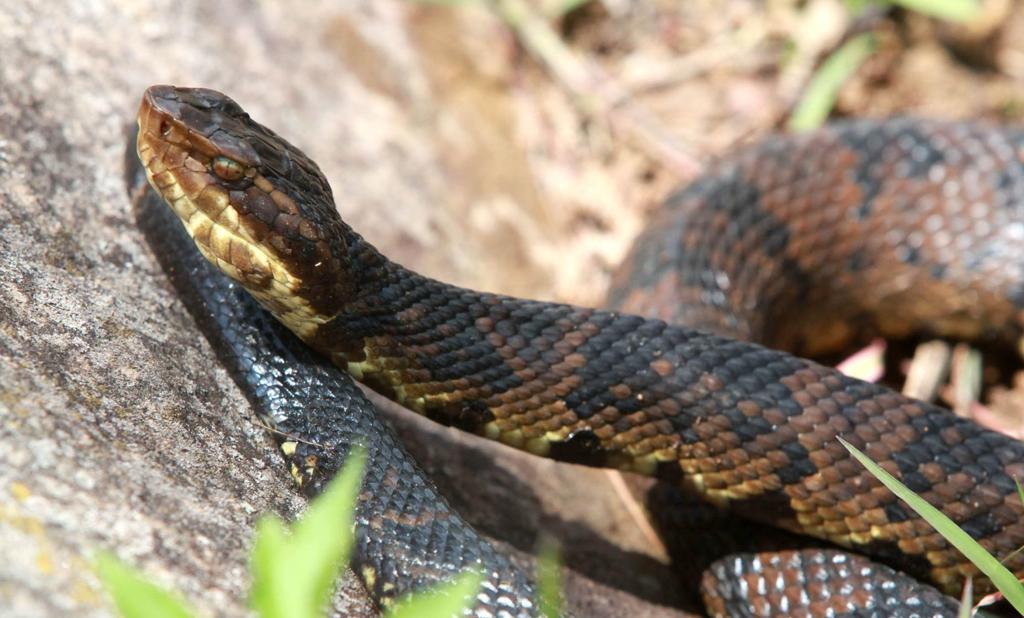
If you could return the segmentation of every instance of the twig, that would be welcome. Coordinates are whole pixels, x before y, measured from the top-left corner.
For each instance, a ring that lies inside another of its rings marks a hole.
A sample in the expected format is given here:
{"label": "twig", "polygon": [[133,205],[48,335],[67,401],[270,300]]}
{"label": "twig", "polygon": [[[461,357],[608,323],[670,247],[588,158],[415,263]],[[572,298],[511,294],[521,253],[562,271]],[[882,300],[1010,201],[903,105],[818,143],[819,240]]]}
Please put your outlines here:
{"label": "twig", "polygon": [[490,0],[489,4],[495,12],[515,33],[522,46],[546,67],[553,77],[567,89],[584,113],[605,119],[610,126],[645,152],[684,179],[692,178],[699,172],[702,166],[698,158],[676,140],[672,139],[664,127],[597,67],[567,47],[542,15],[536,12],[523,0]]}
{"label": "twig", "polygon": [[283,438],[283,442],[292,442],[304,444],[324,450],[333,452],[338,450],[335,446],[324,445],[319,443],[304,439],[278,429],[260,417],[256,417],[256,423],[266,430]]}
{"label": "twig", "polygon": [[661,554],[667,556],[668,552],[661,539],[650,523],[643,509],[639,504],[625,483],[622,473],[617,470],[610,469],[605,472],[612,487],[622,502],[630,516],[649,544]]}
{"label": "twig", "polygon": [[884,357],[887,345],[885,339],[876,339],[867,346],[849,356],[837,365],[836,369],[846,375],[870,382],[876,382],[884,376]]}
{"label": "twig", "polygon": [[953,351],[951,367],[951,395],[953,411],[959,416],[970,418],[972,405],[979,401],[981,391],[982,373],[981,353],[965,344],[957,344]]}
{"label": "twig", "polygon": [[951,351],[949,344],[939,340],[934,340],[918,345],[910,364],[902,391],[904,395],[925,401],[933,401],[937,395],[943,382],[949,374]]}

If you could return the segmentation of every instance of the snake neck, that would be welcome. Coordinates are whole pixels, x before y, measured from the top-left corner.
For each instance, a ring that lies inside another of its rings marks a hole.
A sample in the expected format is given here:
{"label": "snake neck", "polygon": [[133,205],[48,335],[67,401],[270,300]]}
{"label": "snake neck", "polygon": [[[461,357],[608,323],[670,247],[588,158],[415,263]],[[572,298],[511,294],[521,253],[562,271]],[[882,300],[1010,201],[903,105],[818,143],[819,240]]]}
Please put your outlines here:
{"label": "snake neck", "polygon": [[[559,304],[525,300],[464,289],[425,277],[387,259],[356,233],[345,239],[356,289],[329,323],[321,325],[308,342],[374,390],[427,417],[543,456],[590,465],[612,466],[655,475],[660,462],[670,462],[676,471],[673,430],[667,423],[659,439],[639,447],[627,445],[635,437],[617,434],[612,416],[622,416],[612,405],[616,397],[602,397],[595,392],[614,386],[606,379],[596,377],[600,365],[586,356],[614,343],[622,331],[606,326],[614,322],[636,329],[647,320]],[[642,400],[621,404],[621,410],[637,409]],[[634,421],[620,420],[619,430]],[[655,330],[665,326],[660,322],[650,322]]]}

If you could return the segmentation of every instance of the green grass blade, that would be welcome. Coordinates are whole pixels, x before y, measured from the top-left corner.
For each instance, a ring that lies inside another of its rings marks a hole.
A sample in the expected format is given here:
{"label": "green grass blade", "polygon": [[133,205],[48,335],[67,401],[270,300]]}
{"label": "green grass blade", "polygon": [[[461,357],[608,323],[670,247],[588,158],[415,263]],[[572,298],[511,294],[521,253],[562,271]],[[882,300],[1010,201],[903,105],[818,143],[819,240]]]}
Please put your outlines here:
{"label": "green grass blade", "polygon": [[960,606],[958,612],[958,618],[971,618],[972,614],[973,598],[973,578],[968,578],[965,583],[960,601]]}
{"label": "green grass blade", "polygon": [[256,529],[256,538],[250,555],[252,584],[250,596],[250,605],[261,618],[293,618],[297,617],[310,618],[309,602],[303,599],[304,588],[300,581],[297,586],[293,581],[287,558],[288,550],[288,532],[284,523],[275,516],[264,516],[258,523]]}
{"label": "green grass blade", "polygon": [[352,453],[343,469],[320,496],[312,502],[301,520],[294,524],[290,536],[281,521],[275,516],[264,517],[259,523],[251,558],[253,583],[250,604],[262,618],[318,618],[329,599],[340,569],[347,559],[353,536],[353,518],[365,460],[365,451],[357,450]]}
{"label": "green grass blade", "polygon": [[890,0],[892,4],[930,16],[951,21],[967,21],[977,15],[980,10],[980,6],[976,0]]}
{"label": "green grass blade", "polygon": [[827,118],[835,104],[841,87],[875,50],[876,42],[873,34],[867,33],[853,37],[844,44],[825,60],[811,79],[801,99],[794,110],[788,122],[788,129],[797,132],[810,130],[820,126]]}
{"label": "green grass blade", "polygon": [[454,581],[420,593],[398,603],[385,614],[386,618],[457,618],[463,615],[465,609],[472,606],[483,580],[482,573],[471,571],[462,574]]}
{"label": "green grass blade", "polygon": [[943,513],[922,498],[915,494],[894,477],[857,449],[841,438],[837,438],[849,452],[884,485],[906,503],[931,525],[952,545],[967,557],[980,571],[986,575],[1017,611],[1024,615],[1024,587],[1013,574]]}
{"label": "green grass blade", "polygon": [[[366,458],[365,450],[357,449],[352,452],[340,474],[333,480],[321,496],[312,502],[300,521],[293,526],[293,541],[296,553],[295,560],[307,566],[313,597],[326,603],[333,590],[340,569],[347,561],[353,539],[354,510],[361,485]],[[330,538],[333,542],[324,542]]]}
{"label": "green grass blade", "polygon": [[541,545],[537,561],[537,574],[539,610],[541,615],[546,618],[559,618],[562,614],[563,601],[561,591],[561,567],[558,548],[556,544],[550,541],[544,541]]}
{"label": "green grass blade", "polygon": [[118,560],[114,555],[105,552],[97,555],[95,568],[101,580],[113,598],[121,616],[125,618],[189,618],[194,615],[175,595],[150,582],[137,571]]}

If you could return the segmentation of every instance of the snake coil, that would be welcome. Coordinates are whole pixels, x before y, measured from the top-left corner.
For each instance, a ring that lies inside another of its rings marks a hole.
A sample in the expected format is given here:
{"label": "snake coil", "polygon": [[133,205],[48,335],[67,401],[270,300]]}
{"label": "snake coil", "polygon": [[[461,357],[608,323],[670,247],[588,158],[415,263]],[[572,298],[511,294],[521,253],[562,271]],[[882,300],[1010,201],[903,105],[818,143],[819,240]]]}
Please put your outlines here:
{"label": "snake coil", "polygon": [[[1024,519],[1014,480],[1024,478],[1024,444],[939,408],[747,339],[809,352],[855,338],[867,326],[902,335],[930,328],[970,338],[1020,334],[1024,316],[1024,134],[972,124],[902,120],[846,123],[803,138],[776,138],[718,164],[662,210],[623,270],[613,302],[630,310],[681,320],[687,327],[625,313],[524,300],[462,289],[426,278],[387,259],[340,219],[325,176],[301,151],[250,118],[234,101],[215,91],[154,86],[145,95],[139,112],[138,152],[150,182],[181,219],[199,250],[305,342],[373,388],[421,414],[541,455],[657,476],[733,515],[855,550],[955,594],[966,577],[976,577],[976,590],[991,588],[968,561],[857,464],[835,438],[844,437],[953,519],[1015,573],[1024,576]],[[912,586],[911,580],[858,557],[822,549],[768,557],[739,557],[716,568],[781,582],[774,601],[747,601],[750,615],[800,605],[838,614],[946,615],[952,601]],[[785,574],[814,572],[830,561],[871,582],[860,587],[835,579],[786,579]],[[884,608],[883,588],[907,595],[912,604]],[[827,314],[813,318],[807,307],[820,301]]]}

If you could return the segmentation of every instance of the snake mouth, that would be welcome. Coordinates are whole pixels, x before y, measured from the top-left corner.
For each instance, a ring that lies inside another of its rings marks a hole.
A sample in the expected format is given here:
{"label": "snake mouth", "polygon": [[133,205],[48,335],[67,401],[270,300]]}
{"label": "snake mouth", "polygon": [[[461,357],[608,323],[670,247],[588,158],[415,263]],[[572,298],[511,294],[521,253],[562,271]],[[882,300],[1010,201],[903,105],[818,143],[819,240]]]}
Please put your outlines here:
{"label": "snake mouth", "polygon": [[[331,275],[328,267],[340,268],[335,248],[323,240],[323,233],[303,215],[295,200],[275,184],[273,176],[265,171],[269,164],[257,149],[258,139],[273,140],[277,136],[252,122],[235,102],[214,90],[159,85],[150,87],[143,96],[138,115],[137,151],[149,182],[180,219],[202,254],[216,267],[243,286],[301,337],[312,336],[318,326],[335,315],[319,301],[320,281]],[[292,166],[287,149],[292,147],[281,139],[269,152],[285,152],[284,159]],[[270,161],[269,167],[278,167],[281,161]]]}
{"label": "snake mouth", "polygon": [[[168,86],[154,86],[147,90],[140,105],[137,149],[150,183],[179,217],[201,252],[222,271],[249,288],[263,289],[276,279],[289,284],[288,270],[275,274],[274,266],[279,263],[277,257],[269,254],[239,220],[237,209],[232,206],[228,191],[218,183],[212,172],[212,162],[220,152],[207,136],[195,132],[182,121],[182,107],[176,89]],[[249,166],[245,173],[251,178],[255,176],[255,167]]]}

